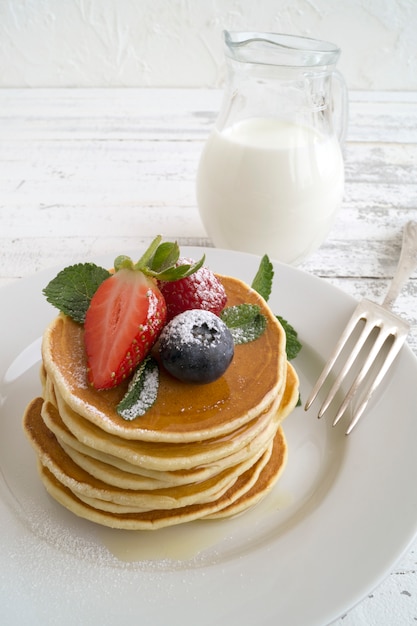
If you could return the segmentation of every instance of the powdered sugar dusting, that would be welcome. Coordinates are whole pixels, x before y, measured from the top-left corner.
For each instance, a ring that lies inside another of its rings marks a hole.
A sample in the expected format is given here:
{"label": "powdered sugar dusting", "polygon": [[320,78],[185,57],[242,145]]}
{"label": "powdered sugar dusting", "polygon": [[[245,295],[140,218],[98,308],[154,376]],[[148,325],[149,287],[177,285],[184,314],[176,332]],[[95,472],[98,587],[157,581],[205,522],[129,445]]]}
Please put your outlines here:
{"label": "powdered sugar dusting", "polygon": [[[204,336],[209,334],[212,342],[224,324],[215,314],[205,310],[193,309],[177,315],[164,329],[161,334],[160,341],[169,343],[171,341],[178,342],[189,345],[205,343]],[[209,340],[206,345],[210,345]],[[205,329],[205,332],[200,329]]]}
{"label": "powdered sugar dusting", "polygon": [[153,405],[157,397],[159,384],[159,373],[157,364],[152,360],[146,360],[141,367],[137,370],[129,384],[127,394],[118,407],[118,413],[126,420],[130,421],[145,414],[148,409]]}

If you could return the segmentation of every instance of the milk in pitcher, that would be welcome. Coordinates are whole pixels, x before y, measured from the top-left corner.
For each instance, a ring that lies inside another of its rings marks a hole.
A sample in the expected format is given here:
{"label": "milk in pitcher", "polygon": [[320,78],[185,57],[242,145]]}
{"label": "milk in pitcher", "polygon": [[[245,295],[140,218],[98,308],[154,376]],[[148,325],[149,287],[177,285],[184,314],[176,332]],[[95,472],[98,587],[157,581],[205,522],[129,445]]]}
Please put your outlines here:
{"label": "milk in pitcher", "polygon": [[214,129],[206,144],[201,157],[197,179],[197,198],[201,217],[208,233],[217,247],[270,255],[272,259],[295,264],[300,262],[321,244],[331,227],[342,200],[344,184],[344,166],[339,142],[335,134],[321,134],[317,129],[274,118],[253,117],[239,121],[221,131]]}

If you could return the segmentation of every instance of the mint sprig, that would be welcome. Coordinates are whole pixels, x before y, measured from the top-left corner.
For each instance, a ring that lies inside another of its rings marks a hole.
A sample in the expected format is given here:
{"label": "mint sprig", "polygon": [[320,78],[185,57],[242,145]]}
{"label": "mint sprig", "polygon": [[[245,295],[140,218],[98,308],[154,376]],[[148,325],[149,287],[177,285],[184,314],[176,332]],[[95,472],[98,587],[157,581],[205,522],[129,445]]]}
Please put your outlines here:
{"label": "mint sprig", "polygon": [[288,321],[281,317],[282,316],[277,315],[276,317],[283,327],[286,334],[286,348],[287,356],[288,360],[293,360],[297,356],[300,351],[302,347],[301,343],[298,339],[298,335],[293,327]]}
{"label": "mint sprig", "polygon": [[[261,260],[258,270],[254,278],[251,286],[256,291],[267,301],[271,293],[274,274],[273,266],[267,255],[264,255]],[[277,318],[283,327],[286,334],[286,351],[288,360],[292,360],[297,356],[303,346],[298,339],[298,334],[289,322],[277,314]]]}
{"label": "mint sprig", "polygon": [[264,255],[261,260],[258,270],[252,282],[251,287],[259,293],[267,302],[269,298],[272,290],[272,286],[274,274],[274,269],[272,264],[267,255]]}
{"label": "mint sprig", "polygon": [[260,313],[260,306],[251,304],[242,304],[228,307],[221,312],[220,317],[229,329],[236,345],[252,342],[262,335],[266,327],[266,319],[264,315]]}
{"label": "mint sprig", "polygon": [[48,302],[73,319],[77,322],[84,323],[87,310],[90,304],[91,299],[99,286],[104,280],[110,276],[109,271],[92,263],[80,263],[63,269],[49,283],[43,290],[43,294],[45,295]]}
{"label": "mint sprig", "polygon": [[130,421],[145,414],[151,407],[154,403],[157,397],[159,385],[159,369],[156,360],[152,357],[148,355],[141,363],[134,374],[129,384],[127,392],[119,403],[116,408],[118,414],[125,420]]}

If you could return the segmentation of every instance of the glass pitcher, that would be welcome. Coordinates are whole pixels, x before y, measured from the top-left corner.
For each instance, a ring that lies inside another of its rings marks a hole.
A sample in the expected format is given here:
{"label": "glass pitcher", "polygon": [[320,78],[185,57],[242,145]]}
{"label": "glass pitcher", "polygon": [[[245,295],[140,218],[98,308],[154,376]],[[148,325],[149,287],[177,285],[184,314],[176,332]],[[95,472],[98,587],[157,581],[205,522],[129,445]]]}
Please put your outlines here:
{"label": "glass pitcher", "polygon": [[292,264],[298,264],[322,244],[330,229],[341,204],[344,186],[344,167],[341,146],[345,137],[347,118],[347,90],[342,77],[335,68],[340,52],[335,45],[303,37],[266,33],[224,31],[228,76],[222,106],[215,125],[202,152],[197,175],[197,201],[203,223],[215,246],[260,254],[267,254],[273,259]]}

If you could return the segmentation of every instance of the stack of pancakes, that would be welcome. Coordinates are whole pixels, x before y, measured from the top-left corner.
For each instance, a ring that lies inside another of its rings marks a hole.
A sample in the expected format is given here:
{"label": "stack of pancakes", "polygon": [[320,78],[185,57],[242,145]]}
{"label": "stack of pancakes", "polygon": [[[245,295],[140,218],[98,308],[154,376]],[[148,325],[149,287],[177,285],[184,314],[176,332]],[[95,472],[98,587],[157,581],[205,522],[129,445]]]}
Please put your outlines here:
{"label": "stack of pancakes", "polygon": [[117,414],[116,407],[126,391],[127,383],[110,390],[97,391],[88,384],[82,326],[62,314],[55,318],[45,332],[42,347],[42,373],[43,397],[34,399],[27,408],[24,419],[25,431],[38,457],[40,474],[47,491],[59,502],[79,516],[110,527],[129,529],[152,529],[203,518],[220,518],[235,515],[256,503],[271,489],[285,466],[287,448],[280,422],[291,412],[298,400],[298,380],[295,371],[287,361],[285,349],[285,332],[263,299],[244,283],[234,278],[220,276],[228,297],[228,306],[244,303],[258,304],[267,319],[266,331],[256,341],[236,346],[233,361],[223,376],[215,382],[204,385],[188,384],[174,379],[161,368],[157,400],[145,414],[128,422]]}

